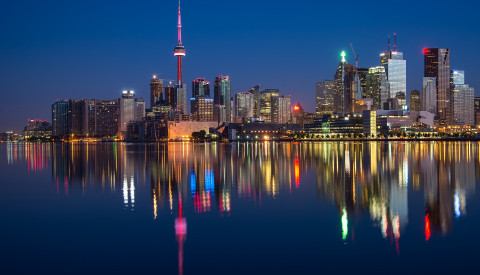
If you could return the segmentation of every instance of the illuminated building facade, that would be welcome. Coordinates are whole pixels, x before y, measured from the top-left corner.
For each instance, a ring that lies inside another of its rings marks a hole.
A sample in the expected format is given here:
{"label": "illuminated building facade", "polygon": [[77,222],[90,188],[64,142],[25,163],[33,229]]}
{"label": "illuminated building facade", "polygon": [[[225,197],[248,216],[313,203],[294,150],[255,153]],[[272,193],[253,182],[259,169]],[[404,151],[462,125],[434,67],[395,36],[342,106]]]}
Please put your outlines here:
{"label": "illuminated building facade", "polygon": [[264,118],[266,123],[267,122],[272,123],[272,98],[280,95],[280,93],[278,89],[264,89],[266,90],[262,91],[260,96],[261,100],[260,116]]}
{"label": "illuminated building facade", "polygon": [[177,96],[175,86],[174,87],[170,81],[170,84],[164,87],[165,95],[165,101],[167,101],[171,107],[175,108],[177,105]]}
{"label": "illuminated building facade", "polygon": [[355,66],[351,64],[347,64],[345,51],[340,54],[342,58],[337,68],[334,78],[334,112],[339,113],[347,113],[352,111],[354,98],[355,71]]}
{"label": "illuminated building facade", "polygon": [[409,110],[412,111],[420,111],[422,110],[422,106],[421,97],[420,91],[416,90],[414,90],[410,92],[409,101]]}
{"label": "illuminated building facade", "polygon": [[[394,50],[388,50],[380,55],[381,59],[381,64],[385,69],[387,79],[389,88],[389,98],[396,98],[398,93],[406,94],[406,60],[403,59],[403,53],[397,51],[395,46]],[[399,108],[404,104],[400,102]]]}
{"label": "illuminated building facade", "polygon": [[437,95],[436,114],[440,124],[453,125],[453,95],[450,88],[450,49],[434,48],[426,48],[424,51],[424,77],[436,78],[436,89]]}
{"label": "illuminated building facade", "polygon": [[389,97],[389,86],[385,69],[383,66],[379,66],[375,67],[369,68],[366,79],[366,84],[365,88],[363,92],[363,98],[372,98],[372,109],[380,110],[384,108],[384,105]]}
{"label": "illuminated building facade", "polygon": [[[145,101],[140,98],[135,98],[134,91],[128,91],[126,90],[122,92],[122,97],[118,99],[119,113],[119,132],[118,136],[126,137],[127,131],[127,125],[132,121],[141,121],[145,116]],[[156,103],[160,103],[159,99]]]}
{"label": "illuminated building facade", "polygon": [[331,114],[335,111],[334,100],[334,92],[335,82],[331,80],[327,80],[316,83],[316,117],[321,117],[325,114]]}
{"label": "illuminated building facade", "polygon": [[70,134],[71,130],[71,114],[70,103],[67,99],[62,101],[58,101],[52,104],[52,133],[53,137],[62,137]]}
{"label": "illuminated building facade", "polygon": [[272,97],[271,102],[272,100],[272,123],[282,124],[291,121],[291,96],[289,95],[284,95],[280,96],[276,96]]}
{"label": "illuminated building facade", "polygon": [[191,98],[191,108],[192,120],[199,121],[214,121],[214,99],[206,96],[199,96]]}
{"label": "illuminated building facade", "polygon": [[451,73],[451,84],[450,88],[453,94],[453,123],[456,125],[469,125],[471,126],[475,124],[474,101],[474,88],[465,83],[464,78],[464,71],[454,70]]}

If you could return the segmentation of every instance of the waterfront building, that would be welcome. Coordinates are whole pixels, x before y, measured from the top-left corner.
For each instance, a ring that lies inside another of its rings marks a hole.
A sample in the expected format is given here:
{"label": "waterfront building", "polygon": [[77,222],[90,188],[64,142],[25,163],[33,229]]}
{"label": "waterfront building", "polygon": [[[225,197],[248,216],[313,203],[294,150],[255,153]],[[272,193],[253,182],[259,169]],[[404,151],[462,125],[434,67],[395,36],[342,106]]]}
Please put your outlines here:
{"label": "waterfront building", "polygon": [[24,127],[23,136],[26,140],[33,138],[48,139],[52,136],[52,124],[51,124],[47,121],[45,121],[37,119],[29,119],[26,126]]}
{"label": "waterfront building", "polygon": [[422,105],[420,91],[416,90],[414,90],[410,92],[409,103],[409,110],[412,111],[421,111],[422,109]]}
{"label": "waterfront building", "polygon": [[98,137],[114,137],[118,134],[119,130],[119,100],[95,100],[95,124],[94,135]]}
{"label": "waterfront building", "polygon": [[150,84],[150,108],[154,108],[152,107],[155,106],[158,101],[163,100],[163,82],[162,80],[157,78],[157,75],[154,74],[152,77]]}
{"label": "waterfront building", "polygon": [[[214,85],[214,103],[217,107],[216,117],[218,121],[225,122],[231,122],[232,113],[231,98],[231,82],[229,76],[221,75],[215,78]],[[225,113],[223,116],[223,109]]]}
{"label": "waterfront building", "polygon": [[424,77],[431,77],[436,79],[436,99],[437,103],[436,108],[436,115],[437,115],[439,124],[453,125],[453,95],[450,88],[450,50],[441,48],[426,48],[424,51]]}
{"label": "waterfront building", "polygon": [[252,93],[248,92],[239,92],[241,93],[237,93],[235,97],[236,117],[244,119],[245,118],[250,118],[254,117],[255,107],[254,96]]}
{"label": "waterfront building", "polygon": [[[122,92],[122,97],[118,99],[119,113],[119,119],[118,117],[119,125],[119,131],[118,136],[125,137],[127,132],[127,125],[132,121],[138,121],[142,120],[145,115],[145,101],[140,98],[135,98],[135,92],[130,90],[128,91],[126,90]],[[156,103],[160,103],[159,99]]]}
{"label": "waterfront building", "polygon": [[62,101],[58,101],[52,104],[52,133],[53,137],[63,137],[69,135],[71,131],[71,114],[70,103],[67,99]]}
{"label": "waterfront building", "polygon": [[316,102],[315,100],[316,116],[321,118],[325,114],[331,114],[335,111],[334,100],[334,92],[335,82],[331,80],[324,80],[326,81],[317,82],[316,85]]}

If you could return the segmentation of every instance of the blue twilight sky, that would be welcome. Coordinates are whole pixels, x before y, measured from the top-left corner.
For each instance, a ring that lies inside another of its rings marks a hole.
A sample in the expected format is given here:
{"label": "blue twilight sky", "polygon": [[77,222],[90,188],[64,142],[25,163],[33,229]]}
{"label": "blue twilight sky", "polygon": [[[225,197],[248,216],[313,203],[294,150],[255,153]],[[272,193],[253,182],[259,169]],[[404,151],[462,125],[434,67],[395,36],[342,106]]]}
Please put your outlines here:
{"label": "blue twilight sky", "polygon": [[[452,68],[464,69],[467,83],[480,90],[477,48],[480,44],[480,24],[476,21],[480,4],[476,1],[336,1],[302,0],[295,1],[245,0],[238,1],[202,0],[182,0],[183,39],[187,52],[184,62],[184,77],[188,85],[188,97],[191,93],[191,81],[197,77],[204,77],[213,82],[214,77],[220,74],[231,75],[233,93],[248,90],[253,84],[260,84],[262,88],[279,88],[283,94],[292,94],[292,103],[300,102],[308,112],[314,110],[315,82],[332,78],[339,60],[339,52],[346,49],[348,62],[354,62],[349,44],[353,42],[356,52],[360,55],[359,68],[379,65],[379,53],[387,49],[387,35],[398,34],[398,50],[403,51],[407,64],[407,90],[420,89],[423,72],[422,48],[427,47],[450,47]],[[149,98],[149,81],[152,73],[158,73],[161,78],[175,79],[176,63],[172,50],[176,44],[177,0],[138,1],[27,1],[1,1],[0,14],[0,131],[22,129],[27,118],[50,119],[50,106],[56,99],[81,98],[113,99],[119,97],[123,89],[134,89],[138,97]]]}

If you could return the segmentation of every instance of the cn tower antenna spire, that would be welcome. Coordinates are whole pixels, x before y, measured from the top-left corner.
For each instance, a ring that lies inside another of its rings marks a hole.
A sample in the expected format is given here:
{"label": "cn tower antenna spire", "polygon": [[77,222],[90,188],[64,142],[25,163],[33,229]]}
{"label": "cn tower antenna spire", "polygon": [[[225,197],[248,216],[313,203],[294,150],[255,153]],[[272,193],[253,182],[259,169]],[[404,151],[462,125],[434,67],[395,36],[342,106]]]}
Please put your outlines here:
{"label": "cn tower antenna spire", "polygon": [[182,40],[181,33],[181,27],[182,29],[181,21],[181,17],[180,0],[178,2],[178,26],[177,24],[178,28],[178,41],[180,45]]}

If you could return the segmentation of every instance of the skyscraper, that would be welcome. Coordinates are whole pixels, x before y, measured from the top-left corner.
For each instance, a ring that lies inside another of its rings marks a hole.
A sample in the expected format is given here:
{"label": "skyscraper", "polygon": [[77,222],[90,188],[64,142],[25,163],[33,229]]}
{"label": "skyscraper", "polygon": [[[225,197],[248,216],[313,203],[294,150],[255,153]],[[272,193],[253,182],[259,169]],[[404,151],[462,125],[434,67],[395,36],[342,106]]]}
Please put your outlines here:
{"label": "skyscraper", "polygon": [[437,89],[436,78],[434,77],[423,77],[422,86],[422,109],[425,111],[435,114],[437,113]]}
{"label": "skyscraper", "polygon": [[[406,60],[403,59],[403,53],[397,51],[396,44],[395,40],[394,47],[393,51],[390,49],[390,45],[386,52],[380,54],[381,61],[381,65],[385,68],[385,71],[389,85],[389,98],[397,98],[397,93],[402,92],[406,96]],[[396,33],[395,35],[395,39],[396,41]],[[401,106],[401,104],[398,105]]]}
{"label": "skyscraper", "polygon": [[193,99],[194,97],[203,96],[210,97],[210,82],[205,80],[204,78],[198,78],[192,82],[192,95]]}
{"label": "skyscraper", "polygon": [[333,80],[327,80],[316,83],[316,117],[320,118],[321,117],[326,114],[331,114],[335,111],[334,102],[334,89],[335,85]]}
{"label": "skyscraper", "polygon": [[414,91],[411,91],[409,99],[409,110],[412,111],[421,111],[422,109],[421,98],[420,91],[416,90],[412,90]]}
{"label": "skyscraper", "polygon": [[265,89],[265,90],[261,92],[260,97],[261,105],[260,112],[260,116],[264,118],[266,122],[272,123],[272,98],[276,96],[279,96],[279,90],[277,89]]}
{"label": "skyscraper", "polygon": [[[142,99],[136,99],[134,91],[122,91],[122,97],[118,99],[119,113],[119,120],[118,118],[119,126],[119,136],[126,137],[128,124],[133,121],[141,121],[145,115],[145,101]],[[160,100],[156,101],[159,102]]]}
{"label": "skyscraper", "polygon": [[177,73],[176,96],[176,105],[175,107],[179,109],[180,113],[187,114],[187,105],[186,86],[183,82],[182,58],[186,53],[184,45],[183,47],[181,32],[182,27],[181,22],[180,2],[179,0],[178,13],[178,22],[177,26],[178,32],[178,41],[177,45],[174,50],[174,54],[177,58]]}
{"label": "skyscraper", "polygon": [[152,109],[154,105],[155,106],[158,101],[163,100],[163,82],[162,80],[157,78],[157,75],[153,75],[150,84],[150,106]]}
{"label": "skyscraper", "polygon": [[260,86],[259,85],[255,85],[250,89],[250,93],[253,95],[254,105],[254,112],[253,116],[256,118],[259,118],[260,116],[261,102],[260,90]]}
{"label": "skyscraper", "polygon": [[288,122],[291,118],[291,96],[289,95],[283,95],[281,96],[273,96],[271,100],[272,109],[271,117],[272,115],[272,123],[276,123],[281,124]]}
{"label": "skyscraper", "polygon": [[389,97],[389,91],[388,87],[389,87],[385,69],[383,66],[378,66],[376,67],[369,68],[367,75],[366,83],[366,87],[363,93],[363,98],[371,98],[373,102],[374,109],[377,110],[384,109],[384,105]]}
{"label": "skyscraper", "polygon": [[432,48],[426,48],[424,51],[424,77],[436,77],[437,105],[437,112],[436,114],[440,124],[453,125],[453,108],[452,103],[453,99],[453,95],[450,88],[450,49]]}
{"label": "skyscraper", "polygon": [[337,68],[334,80],[335,85],[334,90],[334,112],[345,113],[352,112],[354,96],[355,67],[351,64],[347,64],[346,58],[345,57],[346,55],[344,51],[342,51],[341,56],[342,58]]}
{"label": "skyscraper", "polygon": [[254,96],[252,93],[248,92],[239,92],[241,93],[237,93],[235,97],[236,115],[237,118],[250,118],[254,117]]}
{"label": "skyscraper", "polygon": [[474,125],[475,121],[474,106],[474,89],[465,83],[464,79],[464,71],[456,70],[451,70],[451,89],[453,96],[453,123],[456,125]]}
{"label": "skyscraper", "polygon": [[171,81],[168,85],[164,87],[165,93],[165,101],[167,101],[172,108],[173,106],[173,108],[177,106],[177,100],[176,87],[174,86],[173,85]]}
{"label": "skyscraper", "polygon": [[70,108],[70,103],[67,99],[63,101],[58,101],[52,104],[52,137],[62,137],[70,134],[71,123]]}
{"label": "skyscraper", "polygon": [[[232,113],[231,104],[231,82],[229,76],[219,75],[221,76],[216,77],[214,84],[214,103],[217,107],[217,109],[225,109],[225,118],[218,120],[223,121],[231,122]],[[219,116],[220,119],[220,115]]]}

